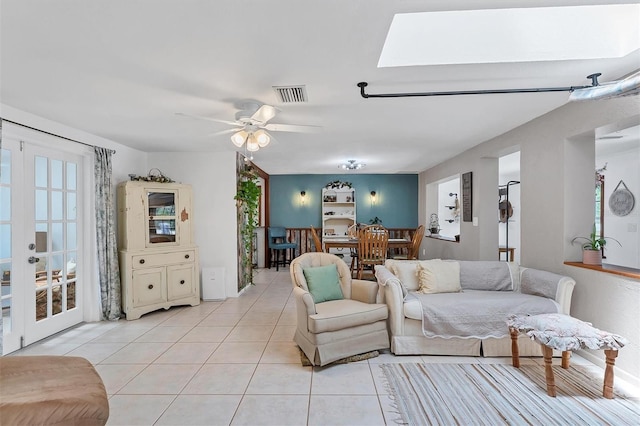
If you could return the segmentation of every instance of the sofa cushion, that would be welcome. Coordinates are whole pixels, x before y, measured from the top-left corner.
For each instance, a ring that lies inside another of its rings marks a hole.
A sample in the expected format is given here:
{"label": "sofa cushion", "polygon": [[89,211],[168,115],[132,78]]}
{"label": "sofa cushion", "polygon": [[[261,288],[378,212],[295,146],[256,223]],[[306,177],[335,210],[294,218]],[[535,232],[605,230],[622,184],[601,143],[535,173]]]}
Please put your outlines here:
{"label": "sofa cushion", "polygon": [[514,287],[512,273],[508,262],[494,261],[459,261],[460,267],[460,285],[463,290],[505,291],[513,291]]}
{"label": "sofa cushion", "polygon": [[419,289],[418,270],[417,271],[418,262],[395,262],[393,265],[393,272],[399,279],[407,289],[409,291],[415,291]]}
{"label": "sofa cushion", "polygon": [[422,306],[420,301],[418,298],[410,296],[411,297],[407,297],[403,303],[403,313],[405,317],[410,319],[422,321],[423,317],[422,312]]}
{"label": "sofa cushion", "polygon": [[421,261],[418,266],[418,274],[420,287],[418,292],[426,294],[459,292],[461,291],[460,280],[460,269],[459,262],[455,261],[445,261],[438,259]]}
{"label": "sofa cushion", "polygon": [[333,300],[339,300],[344,298],[340,285],[340,280],[338,274],[337,268],[335,264],[330,265],[304,268],[303,271],[309,290],[313,298],[315,303],[320,303]]}
{"label": "sofa cushion", "polygon": [[308,327],[310,332],[315,333],[330,332],[376,322],[386,320],[388,316],[388,309],[386,304],[370,304],[348,299],[323,302],[316,305],[316,314],[310,315],[308,321]]}
{"label": "sofa cushion", "polygon": [[385,263],[385,265],[401,282],[408,291],[416,291],[420,288],[417,272],[417,267],[420,261],[414,260],[398,260],[388,259]]}

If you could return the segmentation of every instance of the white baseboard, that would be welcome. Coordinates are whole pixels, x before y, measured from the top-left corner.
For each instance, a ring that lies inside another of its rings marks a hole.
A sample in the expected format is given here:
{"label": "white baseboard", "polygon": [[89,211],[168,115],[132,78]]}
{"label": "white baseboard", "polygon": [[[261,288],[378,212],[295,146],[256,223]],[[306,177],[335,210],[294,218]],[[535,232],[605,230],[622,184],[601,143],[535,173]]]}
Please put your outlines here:
{"label": "white baseboard", "polygon": [[[598,366],[604,369],[606,367],[606,363],[603,350],[596,353],[594,353],[584,350],[583,350],[575,352],[580,356]],[[625,371],[620,369],[616,366],[614,366],[614,385],[616,377],[622,380],[637,388],[640,388],[640,378],[637,377],[630,374]]]}

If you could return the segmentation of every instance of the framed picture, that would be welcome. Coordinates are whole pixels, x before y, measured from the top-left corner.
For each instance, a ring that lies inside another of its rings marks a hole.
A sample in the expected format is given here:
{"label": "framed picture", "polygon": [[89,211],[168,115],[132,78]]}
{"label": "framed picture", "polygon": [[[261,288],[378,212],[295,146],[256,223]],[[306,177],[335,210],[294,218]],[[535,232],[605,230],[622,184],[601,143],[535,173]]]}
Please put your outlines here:
{"label": "framed picture", "polygon": [[463,222],[472,222],[472,172],[468,172],[463,174],[462,175],[462,200]]}

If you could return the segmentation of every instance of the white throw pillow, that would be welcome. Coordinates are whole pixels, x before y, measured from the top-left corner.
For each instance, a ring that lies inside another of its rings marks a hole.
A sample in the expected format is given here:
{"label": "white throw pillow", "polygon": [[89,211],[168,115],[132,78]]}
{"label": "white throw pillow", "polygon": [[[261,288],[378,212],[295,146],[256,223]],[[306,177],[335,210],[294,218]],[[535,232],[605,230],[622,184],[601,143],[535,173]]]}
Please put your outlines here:
{"label": "white throw pillow", "polygon": [[460,280],[460,267],[458,262],[454,261],[445,261],[438,259],[421,261],[418,266],[418,270],[419,288],[418,292],[426,294],[459,292],[461,291]]}
{"label": "white throw pillow", "polygon": [[394,275],[396,275],[409,291],[415,291],[419,289],[419,283],[418,279],[417,270],[418,263],[416,262],[407,263],[401,262],[396,262],[393,267],[393,271]]}
{"label": "white throw pillow", "polygon": [[407,261],[398,260],[391,262],[387,261],[387,263],[390,267],[391,272],[398,278],[408,291],[417,291],[419,288],[419,284],[417,272],[417,267],[420,261]]}

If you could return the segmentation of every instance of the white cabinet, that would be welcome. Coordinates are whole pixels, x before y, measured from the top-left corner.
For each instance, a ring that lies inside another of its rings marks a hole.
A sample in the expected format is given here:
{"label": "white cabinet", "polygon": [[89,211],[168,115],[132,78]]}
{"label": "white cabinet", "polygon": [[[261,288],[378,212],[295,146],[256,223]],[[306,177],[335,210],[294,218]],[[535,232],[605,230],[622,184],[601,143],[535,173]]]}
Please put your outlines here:
{"label": "white cabinet", "polygon": [[324,241],[335,239],[343,239],[348,238],[349,228],[356,224],[356,210],[355,191],[351,188],[343,188],[335,189],[323,188],[322,193],[322,237]]}
{"label": "white cabinet", "polygon": [[198,249],[193,243],[192,191],[190,185],[131,181],[118,184],[118,205],[120,261],[123,309],[128,320],[136,319],[146,313],[159,309],[179,305],[198,305],[200,301],[199,268]]}

